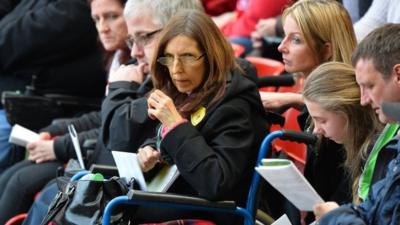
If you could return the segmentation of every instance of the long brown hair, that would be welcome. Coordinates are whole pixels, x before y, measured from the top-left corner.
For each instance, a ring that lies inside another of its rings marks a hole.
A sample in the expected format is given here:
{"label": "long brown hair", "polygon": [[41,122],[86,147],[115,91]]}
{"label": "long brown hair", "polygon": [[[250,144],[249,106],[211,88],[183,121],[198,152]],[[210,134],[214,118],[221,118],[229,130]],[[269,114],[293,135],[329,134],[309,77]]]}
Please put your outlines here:
{"label": "long brown hair", "polygon": [[[237,67],[234,57],[232,48],[213,21],[205,13],[194,10],[185,10],[180,12],[170,20],[170,21],[164,28],[160,36],[158,45],[155,52],[151,67],[152,69],[152,76],[154,87],[163,91],[173,99],[178,109],[182,115],[186,117],[196,110],[201,106],[205,106],[210,107],[218,102],[224,95],[226,86],[227,74],[232,70]],[[194,39],[197,43],[201,51],[205,54],[204,58],[206,67],[203,81],[201,85],[189,95],[179,92],[173,84],[169,74],[168,68],[158,63],[156,58],[164,56],[164,52],[170,40],[181,35]]]}

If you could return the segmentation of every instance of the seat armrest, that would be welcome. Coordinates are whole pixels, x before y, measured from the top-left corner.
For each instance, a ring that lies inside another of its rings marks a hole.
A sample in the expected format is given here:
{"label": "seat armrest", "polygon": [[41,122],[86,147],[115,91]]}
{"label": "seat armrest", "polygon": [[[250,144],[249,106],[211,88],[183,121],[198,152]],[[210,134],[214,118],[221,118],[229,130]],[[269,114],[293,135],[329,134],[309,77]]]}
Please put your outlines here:
{"label": "seat armrest", "polygon": [[154,202],[166,203],[181,204],[197,206],[201,206],[210,208],[225,209],[232,209],[232,210],[236,209],[236,205],[234,201],[211,201],[201,198],[189,196],[173,194],[172,193],[150,192],[131,189],[128,193],[128,197],[129,199],[145,201]]}

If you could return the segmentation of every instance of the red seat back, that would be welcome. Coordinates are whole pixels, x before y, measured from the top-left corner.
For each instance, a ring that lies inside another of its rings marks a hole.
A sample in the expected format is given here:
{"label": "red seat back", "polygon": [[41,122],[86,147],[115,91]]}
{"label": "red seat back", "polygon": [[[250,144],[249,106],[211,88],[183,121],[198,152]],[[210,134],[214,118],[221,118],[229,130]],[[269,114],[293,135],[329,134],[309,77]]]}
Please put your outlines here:
{"label": "red seat back", "polygon": [[[280,151],[284,151],[290,158],[303,165],[304,166],[305,165],[306,157],[306,150],[307,146],[304,144],[290,141],[286,141],[279,139],[277,139],[273,141],[273,149],[278,152]],[[271,127],[271,131],[279,130],[284,129],[299,131],[301,131],[300,127],[297,121],[297,118],[300,113],[301,112],[294,108],[289,108],[283,115],[285,118],[285,123],[283,127],[281,127],[278,125],[274,125]]]}
{"label": "red seat back", "polygon": [[[284,65],[284,64],[279,61],[271,59],[259,57],[250,57],[246,57],[246,61],[247,60],[255,66],[257,71],[257,76],[261,77],[262,76],[275,76],[279,75],[285,70]],[[265,88],[260,88],[260,91],[276,91],[276,87],[263,87]]]}

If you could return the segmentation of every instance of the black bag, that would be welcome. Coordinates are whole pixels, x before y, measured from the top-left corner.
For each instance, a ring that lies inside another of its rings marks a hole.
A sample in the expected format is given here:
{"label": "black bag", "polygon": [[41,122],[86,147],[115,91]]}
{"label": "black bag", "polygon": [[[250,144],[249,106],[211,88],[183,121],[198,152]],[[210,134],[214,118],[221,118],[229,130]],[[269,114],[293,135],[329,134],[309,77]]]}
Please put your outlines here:
{"label": "black bag", "polygon": [[[102,181],[87,180],[69,181],[66,177],[61,177],[56,179],[60,190],[50,205],[48,212],[41,224],[46,225],[50,223],[57,225],[94,225],[101,224],[102,217],[106,204],[115,197],[127,194],[129,186],[123,178],[113,177],[111,179]],[[128,214],[124,212],[123,207],[118,207],[113,211],[110,224],[128,224],[128,220],[123,216]]]}

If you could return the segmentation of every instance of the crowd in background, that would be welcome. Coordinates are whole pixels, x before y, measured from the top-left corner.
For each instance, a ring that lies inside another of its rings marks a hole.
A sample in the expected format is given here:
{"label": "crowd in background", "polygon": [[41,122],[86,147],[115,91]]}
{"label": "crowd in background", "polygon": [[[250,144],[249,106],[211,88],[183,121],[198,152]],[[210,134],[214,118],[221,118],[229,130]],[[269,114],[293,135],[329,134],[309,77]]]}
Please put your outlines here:
{"label": "crowd in background", "polygon": [[[398,169],[399,161],[398,122],[400,94],[400,5],[397,0],[201,0],[5,0],[0,3],[0,93],[14,93],[29,102],[40,98],[37,104],[23,104],[21,121],[38,120],[42,115],[34,108],[57,107],[67,110],[63,104],[47,105],[42,102],[77,102],[70,118],[50,117],[38,127],[26,127],[39,133],[39,138],[21,148],[8,142],[12,126],[17,123],[4,94],[0,108],[0,224],[4,224],[18,214],[27,213],[23,224],[38,224],[46,215],[48,206],[58,190],[54,180],[71,159],[77,158],[68,128],[71,123],[76,128],[87,169],[94,164],[116,166],[110,150],[136,152],[141,170],[149,176],[164,163],[177,165],[180,175],[168,192],[205,198],[209,200],[234,200],[240,207],[245,205],[259,146],[275,122],[274,116],[291,109],[299,111],[296,121],[301,131],[318,135],[317,143],[306,147],[305,163],[299,166],[306,178],[325,202],[314,206],[314,212],[303,213],[291,205],[268,186],[263,191],[273,193],[260,200],[259,207],[275,218],[287,213],[293,225],[308,224],[316,220],[321,224],[400,224]],[[243,224],[236,216],[172,209],[154,210],[144,206],[133,209],[129,216],[135,224],[183,219],[209,220],[216,224]],[[250,57],[273,59],[284,66],[284,72],[292,76],[297,90],[260,91],[258,65],[252,64]],[[93,139],[96,147],[90,150],[83,145]],[[86,106],[92,101],[96,110],[90,112]],[[383,105],[392,103],[387,109]]]}

